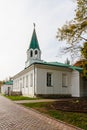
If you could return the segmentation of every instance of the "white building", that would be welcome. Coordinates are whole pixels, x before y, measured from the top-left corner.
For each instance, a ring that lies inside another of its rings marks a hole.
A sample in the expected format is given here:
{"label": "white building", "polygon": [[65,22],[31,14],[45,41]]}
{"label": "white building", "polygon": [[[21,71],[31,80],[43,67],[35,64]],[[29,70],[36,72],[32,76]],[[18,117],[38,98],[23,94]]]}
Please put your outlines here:
{"label": "white building", "polygon": [[[84,95],[83,89],[81,83],[82,85],[80,78],[80,73],[82,70],[83,69],[73,66],[69,66],[71,65],[64,64],[57,62],[46,62],[41,60],[41,51],[38,42],[36,34],[35,27],[34,28],[34,29],[31,40],[30,45],[27,51],[27,60],[25,63],[25,69],[20,72],[13,77],[13,91],[16,92],[20,92],[25,96],[30,96],[32,97],[40,95],[40,96],[44,96],[61,95],[70,95],[74,97],[79,97]],[[82,89],[82,94],[81,92]]]}
{"label": "white building", "polygon": [[13,81],[12,80],[5,82],[1,87],[1,93],[7,95],[11,95],[11,93],[13,89]]}

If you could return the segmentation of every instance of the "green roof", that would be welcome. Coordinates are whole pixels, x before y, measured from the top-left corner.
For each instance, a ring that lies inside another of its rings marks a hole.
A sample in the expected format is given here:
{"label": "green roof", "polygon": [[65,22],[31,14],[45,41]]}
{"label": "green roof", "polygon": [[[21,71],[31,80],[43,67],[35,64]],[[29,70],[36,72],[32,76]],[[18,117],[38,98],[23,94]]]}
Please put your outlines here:
{"label": "green roof", "polygon": [[79,67],[73,66],[66,64],[58,62],[49,62],[42,61],[38,62],[31,63],[33,64],[40,64],[52,66],[61,67],[70,68],[68,69],[76,70],[80,72],[82,72],[83,69]]}
{"label": "green roof", "polygon": [[37,37],[36,33],[35,28],[34,29],[31,40],[30,44],[29,49],[39,49],[40,51],[39,44],[37,38]]}
{"label": "green roof", "polygon": [[74,70],[82,71],[83,69],[80,67],[72,66],[68,64],[61,63],[57,62],[47,62],[53,65],[60,66],[61,67],[65,67],[70,68]]}
{"label": "green roof", "polygon": [[59,62],[48,62],[46,63],[51,64],[57,66],[66,67],[70,66],[68,64],[64,64]]}
{"label": "green roof", "polygon": [[74,66],[70,66],[71,69],[76,70],[80,72],[82,72],[83,68]]}
{"label": "green roof", "polygon": [[7,85],[13,85],[13,81],[11,80],[4,83]]}

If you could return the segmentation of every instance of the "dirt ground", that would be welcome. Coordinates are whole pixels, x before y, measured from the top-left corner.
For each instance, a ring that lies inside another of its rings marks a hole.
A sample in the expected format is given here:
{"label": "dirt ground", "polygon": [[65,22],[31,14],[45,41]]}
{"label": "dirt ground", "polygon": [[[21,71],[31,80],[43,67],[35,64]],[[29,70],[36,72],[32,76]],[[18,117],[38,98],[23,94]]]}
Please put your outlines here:
{"label": "dirt ground", "polygon": [[50,107],[53,109],[65,111],[72,112],[78,112],[87,113],[87,97],[86,99],[82,98],[83,99],[76,98],[78,99],[72,99],[68,101],[57,101],[53,103],[52,103]]}

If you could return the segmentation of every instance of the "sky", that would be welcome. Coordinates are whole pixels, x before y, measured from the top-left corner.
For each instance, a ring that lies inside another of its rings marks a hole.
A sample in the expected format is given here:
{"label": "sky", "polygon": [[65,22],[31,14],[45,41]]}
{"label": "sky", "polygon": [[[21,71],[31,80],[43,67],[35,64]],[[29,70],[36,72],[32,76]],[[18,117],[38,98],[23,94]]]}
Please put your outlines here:
{"label": "sky", "polygon": [[63,42],[59,42],[56,37],[57,31],[57,29],[61,27],[68,21],[72,20],[74,17],[74,11],[76,6],[73,0],[0,0],[0,80],[7,80],[8,78],[13,76],[25,68],[25,62],[27,58],[27,56],[26,52],[29,46],[33,30],[33,23],[37,24],[36,25],[36,31],[39,44],[42,54],[42,60],[49,61],[65,62],[65,57],[60,55],[59,52],[60,46],[61,48],[64,44]]}

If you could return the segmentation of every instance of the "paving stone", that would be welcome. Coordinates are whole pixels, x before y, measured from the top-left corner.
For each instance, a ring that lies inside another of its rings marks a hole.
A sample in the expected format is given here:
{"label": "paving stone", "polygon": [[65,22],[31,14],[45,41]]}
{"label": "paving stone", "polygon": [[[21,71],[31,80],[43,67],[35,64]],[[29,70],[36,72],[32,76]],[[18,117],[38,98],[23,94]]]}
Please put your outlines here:
{"label": "paving stone", "polygon": [[49,118],[42,114],[38,112],[31,110],[33,109],[28,109],[11,101],[8,99],[0,95],[0,130],[81,130],[81,129],[68,125],[67,124],[60,121],[57,121],[53,119]]}

